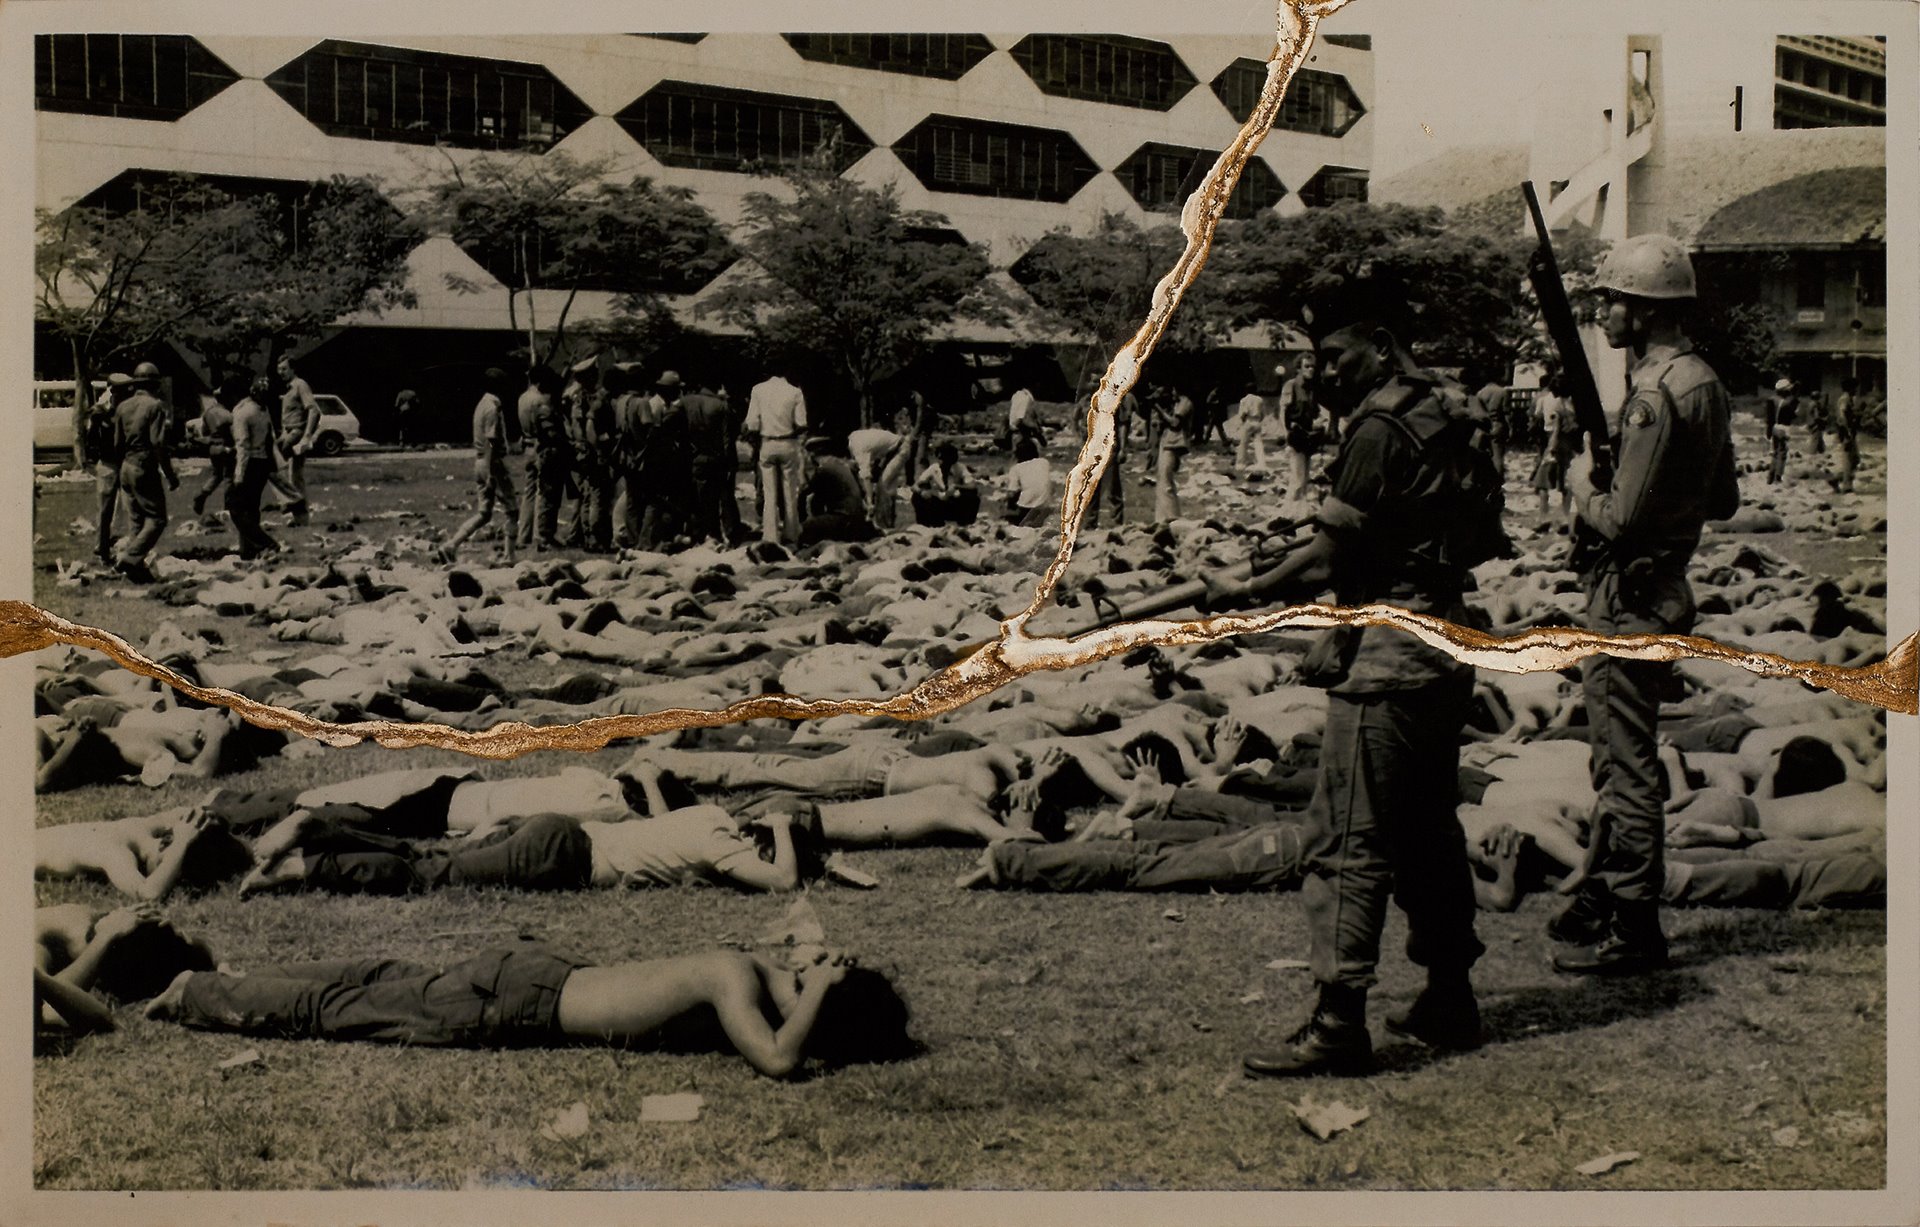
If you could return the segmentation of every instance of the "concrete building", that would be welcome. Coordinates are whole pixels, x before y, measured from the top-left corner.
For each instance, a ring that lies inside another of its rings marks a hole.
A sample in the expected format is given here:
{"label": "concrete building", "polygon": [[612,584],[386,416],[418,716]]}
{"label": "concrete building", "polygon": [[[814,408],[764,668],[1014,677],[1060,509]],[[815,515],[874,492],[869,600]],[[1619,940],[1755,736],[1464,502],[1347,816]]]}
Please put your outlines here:
{"label": "concrete building", "polygon": [[[1525,225],[1517,184],[1528,177],[1545,190],[1550,227],[1582,226],[1611,241],[1643,233],[1669,233],[1690,245],[1699,273],[1721,293],[1764,306],[1772,317],[1777,364],[1802,384],[1836,394],[1843,376],[1884,388],[1886,345],[1885,51],[1882,40],[1727,31],[1711,39],[1572,35],[1552,40],[1539,72],[1555,84],[1536,119],[1532,144],[1458,149],[1378,184],[1378,198],[1445,207],[1510,210],[1514,227]],[[1624,360],[1592,334],[1588,354],[1606,398],[1624,391]]]}
{"label": "concrete building", "polygon": [[[982,243],[1002,271],[1053,227],[1087,227],[1108,211],[1144,222],[1170,219],[1250,112],[1264,79],[1269,41],[1256,35],[1148,39],[1117,35],[767,34],[431,37],[377,43],[309,38],[92,34],[37,37],[37,203],[54,211],[79,201],[125,204],[146,175],[181,171],[216,177],[227,190],[290,190],[337,173],[378,175],[394,198],[448,166],[494,153],[534,159],[559,150],[689,190],[726,225],[739,221],[743,196],[767,185],[751,172],[811,153],[837,129],[847,177],[896,186],[906,207],[939,212],[961,239]],[[411,254],[417,308],[346,322],[316,344],[306,367],[358,405],[374,436],[396,389],[435,369],[466,372],[512,346],[505,289],[479,253],[438,235]],[[1231,213],[1290,212],[1367,194],[1373,57],[1366,38],[1325,36],[1232,200]],[[620,285],[581,293],[573,318],[603,315]],[[674,299],[683,320],[737,268]],[[553,320],[560,292],[535,291],[535,318]],[[953,340],[1005,346],[1013,337],[982,332]],[[40,347],[50,369],[60,356]]]}

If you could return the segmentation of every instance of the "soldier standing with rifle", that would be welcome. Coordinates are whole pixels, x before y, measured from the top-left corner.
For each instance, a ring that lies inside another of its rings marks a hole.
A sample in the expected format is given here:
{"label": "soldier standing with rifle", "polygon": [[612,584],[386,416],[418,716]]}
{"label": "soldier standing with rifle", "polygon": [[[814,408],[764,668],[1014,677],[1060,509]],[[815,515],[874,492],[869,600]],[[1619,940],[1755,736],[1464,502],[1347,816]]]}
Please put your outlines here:
{"label": "soldier standing with rifle", "polygon": [[[1407,1012],[1387,1019],[1388,1029],[1444,1050],[1465,1050],[1481,1043],[1481,1022],[1468,971],[1484,949],[1474,933],[1474,895],[1464,836],[1456,812],[1459,744],[1472,690],[1472,669],[1391,626],[1335,627],[1302,663],[1302,679],[1329,689],[1320,776],[1307,811],[1308,872],[1303,888],[1319,1002],[1285,1047],[1244,1057],[1246,1070],[1267,1077],[1369,1072],[1373,1062],[1366,1008],[1390,898],[1408,915],[1408,957],[1427,968],[1427,985]],[[1318,529],[1259,582],[1260,594],[1297,601],[1331,587],[1342,605],[1384,602],[1460,622],[1470,618],[1463,602],[1471,567],[1510,548],[1500,525],[1501,484],[1486,456],[1470,446],[1471,425],[1451,415],[1433,376],[1415,365],[1404,342],[1412,315],[1403,292],[1379,274],[1348,286],[1349,301],[1319,311],[1318,330],[1334,326],[1319,343],[1320,401],[1350,424],[1330,472],[1332,490],[1318,512]]]}
{"label": "soldier standing with rifle", "polygon": [[[1568,473],[1576,514],[1574,563],[1589,594],[1585,626],[1600,633],[1685,633],[1693,627],[1696,603],[1685,573],[1707,520],[1726,518],[1739,506],[1728,396],[1715,373],[1693,349],[1681,324],[1696,295],[1695,273],[1683,245],[1665,235],[1641,235],[1617,243],[1598,268],[1597,284],[1607,302],[1600,322],[1610,346],[1630,352],[1629,390],[1616,439],[1608,439],[1590,374],[1563,344],[1564,375],[1589,446]],[[1659,702],[1671,683],[1672,664],[1592,656],[1582,668],[1596,806],[1587,873],[1566,908],[1549,923],[1549,935],[1565,946],[1552,959],[1556,970],[1577,974],[1632,974],[1665,966],[1668,952],[1658,913],[1663,882],[1666,786],[1657,757]],[[1542,226],[1542,248],[1533,265],[1534,283],[1557,343],[1556,308],[1565,313],[1564,330],[1571,335],[1573,323]]]}

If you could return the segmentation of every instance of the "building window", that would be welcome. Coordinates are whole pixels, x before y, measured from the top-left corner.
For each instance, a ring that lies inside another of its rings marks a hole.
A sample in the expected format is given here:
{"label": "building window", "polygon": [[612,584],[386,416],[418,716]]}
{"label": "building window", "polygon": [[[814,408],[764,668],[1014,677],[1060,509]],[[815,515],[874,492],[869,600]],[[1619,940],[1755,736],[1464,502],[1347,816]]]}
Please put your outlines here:
{"label": "building window", "polygon": [[638,32],[631,36],[667,41],[672,41],[687,44],[696,44],[702,41],[708,35],[704,32]]}
{"label": "building window", "polygon": [[1364,34],[1354,35],[1332,34],[1320,35],[1321,41],[1334,46],[1338,46],[1361,51],[1372,51],[1371,36]]}
{"label": "building window", "polygon": [[[1177,212],[1191,193],[1197,189],[1219,156],[1218,151],[1151,143],[1142,146],[1114,171],[1141,207],[1154,212]],[[1271,207],[1284,197],[1287,190],[1265,161],[1255,156],[1248,161],[1228,200],[1225,216],[1239,219],[1250,218]]]}
{"label": "building window", "polygon": [[935,33],[855,34],[807,33],[782,36],[804,60],[949,80],[958,79],[995,50],[984,35]]}
{"label": "building window", "polygon": [[359,139],[491,149],[549,147],[592,117],[593,112],[540,65],[328,40],[271,74],[265,82],[313,124],[330,135]]}
{"label": "building window", "polygon": [[1365,203],[1368,197],[1368,175],[1363,169],[1335,166],[1322,166],[1312,179],[1297,189],[1297,199],[1311,207],[1324,207],[1345,202]]}
{"label": "building window", "polygon": [[670,166],[723,171],[746,171],[795,163],[811,156],[833,141],[835,171],[844,171],[873,147],[869,138],[831,101],[702,85],[678,81],[663,81],[615,116],[617,122],[654,157]]}
{"label": "building window", "polygon": [[1798,310],[1824,310],[1826,302],[1826,261],[1818,254],[1803,254],[1795,261],[1795,305]]}
{"label": "building window", "polygon": [[1859,307],[1883,309],[1887,306],[1887,274],[1884,252],[1863,256],[1859,266],[1856,297]]}
{"label": "building window", "polygon": [[1161,42],[1115,35],[1028,35],[1009,52],[1045,94],[1063,97],[1163,111],[1170,109],[1198,83],[1170,45]]}
{"label": "building window", "polygon": [[1064,202],[1100,172],[1070,135],[1060,131],[943,115],[931,115],[893,145],[893,150],[924,185],[935,191]]}
{"label": "building window", "polygon": [[325,203],[334,189],[328,182],[213,174],[190,174],[143,168],[127,169],[77,201],[75,206],[122,214],[216,208],[234,201],[264,201],[270,204],[280,232],[291,251],[296,253],[307,243],[316,211]]}
{"label": "building window", "polygon": [[[1303,68],[1290,80],[1275,128],[1330,137],[1343,137],[1367,111],[1344,75]],[[1238,122],[1245,123],[1257,107],[1267,80],[1267,65],[1244,56],[1228,66],[1212,82],[1212,90]]]}
{"label": "building window", "polygon": [[169,35],[72,34],[35,36],[36,102],[37,109],[161,121],[175,121],[240,78],[236,73],[191,36]]}

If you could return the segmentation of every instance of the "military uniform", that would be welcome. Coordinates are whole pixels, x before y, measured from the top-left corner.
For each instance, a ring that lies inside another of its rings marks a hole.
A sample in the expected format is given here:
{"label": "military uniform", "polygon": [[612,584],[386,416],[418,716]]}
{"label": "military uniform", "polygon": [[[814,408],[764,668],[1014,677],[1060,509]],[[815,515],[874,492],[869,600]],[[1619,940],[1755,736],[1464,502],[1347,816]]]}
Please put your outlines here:
{"label": "military uniform", "polygon": [[[1408,916],[1408,957],[1435,972],[1463,975],[1483,951],[1472,928],[1475,906],[1463,832],[1456,815],[1459,738],[1471,696],[1473,670],[1411,635],[1389,627],[1335,628],[1317,646],[1303,671],[1330,688],[1319,781],[1307,811],[1309,874],[1302,888],[1311,939],[1311,972],[1320,984],[1363,990],[1373,982],[1389,895]],[[1460,622],[1468,616],[1461,600],[1468,573],[1443,535],[1458,518],[1460,493],[1441,453],[1466,447],[1437,440],[1450,421],[1432,380],[1401,372],[1361,403],[1332,469],[1333,489],[1320,514],[1321,528],[1334,539],[1333,585],[1342,605],[1382,602]]]}
{"label": "military uniform", "polygon": [[[1613,479],[1605,491],[1577,482],[1576,513],[1607,544],[1583,576],[1589,595],[1585,626],[1600,633],[1685,633],[1692,629],[1697,608],[1685,573],[1707,520],[1730,516],[1739,504],[1728,395],[1708,364],[1684,343],[1650,346],[1630,373],[1630,394],[1621,414]],[[1670,687],[1672,664],[1618,659],[1602,654],[1584,663],[1583,678],[1591,744],[1591,773],[1597,800],[1596,877],[1616,902],[1657,903],[1663,882],[1665,784],[1657,758],[1657,718],[1661,695]]]}
{"label": "military uniform", "polygon": [[158,542],[168,523],[165,480],[169,472],[165,450],[171,421],[165,403],[141,387],[122,399],[114,410],[112,453],[120,456],[119,489],[125,497],[130,515],[130,535],[120,543],[117,560],[122,567],[142,562]]}
{"label": "military uniform", "polygon": [[[116,406],[110,393],[88,409],[80,433],[82,457],[94,474],[96,483],[97,533],[96,556],[104,563],[113,561],[113,525],[119,501],[121,457],[115,444]],[[115,386],[124,386],[125,376],[117,373],[109,382],[123,381]]]}

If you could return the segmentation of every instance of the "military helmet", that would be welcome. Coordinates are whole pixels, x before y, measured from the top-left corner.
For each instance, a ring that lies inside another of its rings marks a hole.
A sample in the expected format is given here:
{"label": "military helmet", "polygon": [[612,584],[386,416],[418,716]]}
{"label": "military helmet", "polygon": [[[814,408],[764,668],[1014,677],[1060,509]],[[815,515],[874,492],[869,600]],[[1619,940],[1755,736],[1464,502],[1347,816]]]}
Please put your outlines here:
{"label": "military helmet", "polygon": [[144,361],[136,365],[132,373],[132,378],[136,381],[147,381],[158,380],[161,376],[160,370],[154,363]]}
{"label": "military helmet", "polygon": [[1650,299],[1689,299],[1697,297],[1695,273],[1685,248],[1678,240],[1666,235],[1648,234],[1631,237],[1615,244],[1600,264],[1596,278],[1597,288],[1631,296]]}
{"label": "military helmet", "polygon": [[1790,378],[1783,377],[1776,382],[1774,389],[1776,393],[1784,394],[1793,391],[1793,384]]}

